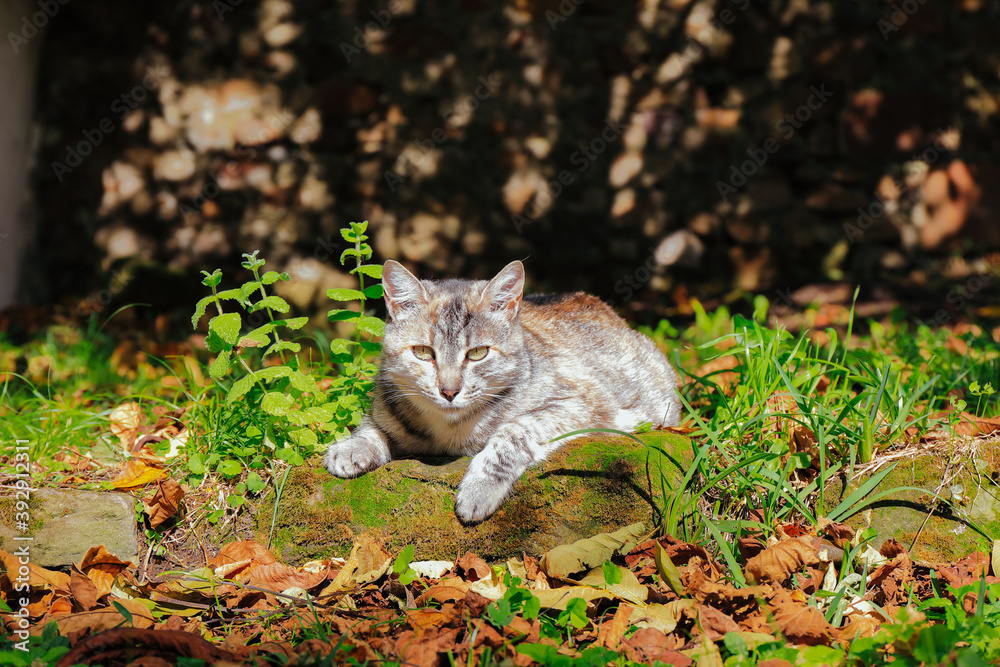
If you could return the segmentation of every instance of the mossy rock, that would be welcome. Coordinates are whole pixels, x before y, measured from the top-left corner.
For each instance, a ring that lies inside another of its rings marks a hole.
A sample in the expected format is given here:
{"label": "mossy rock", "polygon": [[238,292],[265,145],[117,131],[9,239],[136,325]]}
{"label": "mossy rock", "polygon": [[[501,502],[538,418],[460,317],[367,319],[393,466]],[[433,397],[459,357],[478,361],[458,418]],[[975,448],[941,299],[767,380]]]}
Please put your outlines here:
{"label": "mossy rock", "polygon": [[[948,497],[951,486],[961,487],[961,492],[955,499],[960,509],[956,512],[946,503],[934,503],[934,496],[946,471],[947,463],[944,456],[922,455],[912,459],[902,459],[872,493],[879,493],[893,489],[902,489],[871,505],[870,525],[877,531],[876,547],[891,537],[907,548],[916,541],[911,554],[915,559],[936,563],[951,562],[974,551],[989,551],[989,542],[973,525],[977,526],[993,539],[1000,538],[1000,492],[988,477],[996,472],[986,461],[996,461],[1000,443],[984,443],[974,467],[971,460],[954,479],[940,491],[939,496]],[[871,477],[867,475],[846,486],[842,483],[828,487],[825,499],[827,513]],[[865,519],[864,513],[857,513],[845,521],[855,527],[863,527]],[[921,526],[933,507],[934,512],[921,531]],[[915,487],[922,490],[903,490],[902,487]]]}
{"label": "mossy rock", "polygon": [[[465,527],[455,517],[455,492],[470,458],[399,460],[353,480],[334,479],[317,461],[292,470],[282,495],[273,543],[275,552],[285,562],[298,563],[315,558],[346,555],[357,535],[373,531],[393,553],[412,543],[418,559],[452,559],[471,550],[491,562],[524,553],[539,554],[555,546],[641,521],[653,526],[658,520],[655,507],[662,507],[662,490],[678,486],[684,474],[651,447],[663,449],[686,469],[693,459],[690,440],[674,434],[656,432],[640,436],[650,448],[620,436],[590,436],[568,443],[547,460],[529,469],[508,499],[494,515],[477,526]],[[265,501],[258,519],[258,539],[265,543],[270,527],[274,498],[273,492]]]}

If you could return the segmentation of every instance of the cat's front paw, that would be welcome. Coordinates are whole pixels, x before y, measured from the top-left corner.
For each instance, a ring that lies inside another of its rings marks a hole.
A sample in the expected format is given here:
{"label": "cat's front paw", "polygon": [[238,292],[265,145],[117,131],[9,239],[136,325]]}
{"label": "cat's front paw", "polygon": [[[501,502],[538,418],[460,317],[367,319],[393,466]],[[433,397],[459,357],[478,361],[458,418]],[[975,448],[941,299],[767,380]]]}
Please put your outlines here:
{"label": "cat's front paw", "polygon": [[510,493],[512,485],[506,485],[500,482],[471,478],[467,475],[460,484],[456,496],[456,515],[463,524],[468,525],[480,523],[494,514]]}
{"label": "cat's front paw", "polygon": [[324,456],[323,463],[329,472],[337,477],[346,478],[356,477],[364,473],[375,469],[387,463],[389,459],[388,452],[366,438],[355,435],[329,445]]}

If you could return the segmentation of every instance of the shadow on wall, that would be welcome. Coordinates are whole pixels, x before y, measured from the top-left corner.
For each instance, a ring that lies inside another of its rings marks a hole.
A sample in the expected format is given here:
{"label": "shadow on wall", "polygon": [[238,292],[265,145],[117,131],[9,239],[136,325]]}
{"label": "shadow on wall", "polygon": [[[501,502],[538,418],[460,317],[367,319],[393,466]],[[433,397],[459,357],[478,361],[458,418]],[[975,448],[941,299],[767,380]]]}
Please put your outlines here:
{"label": "shadow on wall", "polygon": [[0,310],[15,302],[20,295],[19,286],[20,272],[26,244],[32,236],[30,232],[33,225],[26,195],[29,169],[30,132],[37,60],[43,31],[48,22],[60,10],[60,4],[54,1],[43,9],[29,0],[8,0],[0,4],[0,35],[6,36],[0,48],[0,90],[4,91],[4,103],[0,105]]}

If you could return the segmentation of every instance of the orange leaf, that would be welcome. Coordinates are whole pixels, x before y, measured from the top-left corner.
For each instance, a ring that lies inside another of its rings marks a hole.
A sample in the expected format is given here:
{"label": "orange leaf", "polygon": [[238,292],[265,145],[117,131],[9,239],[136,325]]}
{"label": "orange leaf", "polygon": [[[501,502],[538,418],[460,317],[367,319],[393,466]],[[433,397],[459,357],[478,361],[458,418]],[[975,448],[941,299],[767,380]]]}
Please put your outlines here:
{"label": "orange leaf", "polygon": [[163,468],[150,466],[138,459],[130,459],[126,464],[122,471],[112,480],[113,487],[119,489],[130,489],[147,485],[167,473]]}
{"label": "orange leaf", "polygon": [[116,556],[106,551],[104,544],[96,547],[92,547],[85,553],[80,562],[76,567],[93,582],[96,588],[98,598],[110,592],[115,578],[119,574],[132,566],[131,562],[121,560]]}
{"label": "orange leaf", "polygon": [[22,575],[22,567],[27,567],[27,582],[31,588],[54,589],[69,590],[70,576],[64,573],[45,569],[30,562],[22,563],[19,557],[0,549],[0,560],[3,564],[8,580],[13,588]]}

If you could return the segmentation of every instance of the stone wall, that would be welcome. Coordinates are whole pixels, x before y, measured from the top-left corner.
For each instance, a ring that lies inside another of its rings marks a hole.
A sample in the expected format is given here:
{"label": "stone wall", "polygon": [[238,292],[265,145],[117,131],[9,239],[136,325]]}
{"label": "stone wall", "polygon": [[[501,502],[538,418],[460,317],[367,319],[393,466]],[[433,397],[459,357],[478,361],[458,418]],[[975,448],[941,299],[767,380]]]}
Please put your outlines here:
{"label": "stone wall", "polygon": [[[631,302],[667,308],[694,295],[718,295],[840,279],[865,284],[913,284],[927,258],[970,243],[977,253],[1000,242],[991,213],[997,193],[1000,5],[984,0],[884,3],[853,1],[619,0],[394,0],[374,3],[319,0],[220,0],[149,7],[119,2],[68,4],[51,24],[39,90],[44,142],[34,181],[45,233],[55,239],[38,257],[47,270],[49,299],[86,289],[111,291],[117,269],[158,271],[178,285],[196,284],[197,269],[237,265],[240,252],[256,250],[303,281],[290,296],[301,309],[325,307],[324,287],[341,286],[339,228],[349,220],[370,219],[378,257],[401,259],[423,274],[485,276],[515,258],[525,259],[535,289],[589,289],[623,307]],[[122,299],[144,298],[141,280]]]}

